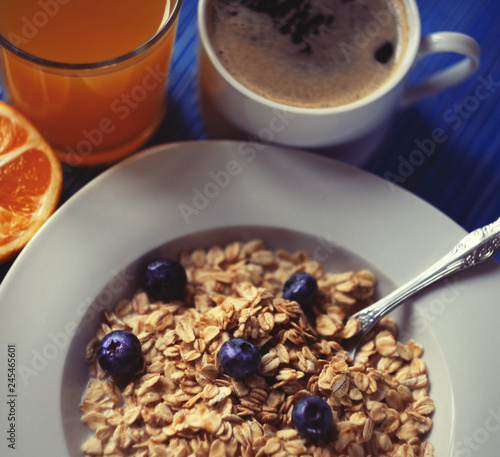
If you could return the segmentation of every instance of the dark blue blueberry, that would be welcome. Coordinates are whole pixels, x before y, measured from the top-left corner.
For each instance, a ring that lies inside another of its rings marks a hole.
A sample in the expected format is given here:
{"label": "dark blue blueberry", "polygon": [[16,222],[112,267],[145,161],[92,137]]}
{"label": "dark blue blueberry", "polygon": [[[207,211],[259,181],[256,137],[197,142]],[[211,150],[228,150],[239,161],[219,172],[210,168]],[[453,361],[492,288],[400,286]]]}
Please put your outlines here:
{"label": "dark blue blueberry", "polygon": [[261,365],[261,355],[259,350],[250,342],[242,338],[236,338],[225,341],[222,345],[219,352],[219,360],[225,374],[235,378],[242,379],[250,377],[257,373]]}
{"label": "dark blue blueberry", "polygon": [[316,279],[308,273],[304,272],[298,272],[292,276],[285,282],[282,297],[291,301],[296,301],[303,307],[307,307],[311,305],[317,293],[318,287]]}
{"label": "dark blue blueberry", "polygon": [[160,258],[148,264],[143,271],[141,282],[144,289],[152,299],[166,301],[180,299],[183,297],[184,292],[187,281],[186,273],[183,267],[177,262],[173,260],[165,258]]}
{"label": "dark blue blueberry", "polygon": [[332,429],[333,421],[333,416],[331,408],[325,400],[318,396],[308,396],[300,399],[295,405],[292,412],[292,421],[297,430],[304,436],[312,440],[316,440],[322,438],[327,438]]}
{"label": "dark blue blueberry", "polygon": [[101,340],[97,352],[97,360],[103,370],[114,376],[124,376],[134,374],[141,370],[143,363],[143,359],[140,342],[134,334],[123,330],[117,330],[109,333]]}

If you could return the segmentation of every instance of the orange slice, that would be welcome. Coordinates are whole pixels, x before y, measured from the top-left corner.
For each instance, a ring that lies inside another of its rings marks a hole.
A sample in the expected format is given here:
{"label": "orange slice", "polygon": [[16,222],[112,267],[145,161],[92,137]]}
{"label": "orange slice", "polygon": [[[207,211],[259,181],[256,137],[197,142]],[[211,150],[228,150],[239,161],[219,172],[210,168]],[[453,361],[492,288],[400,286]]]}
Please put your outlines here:
{"label": "orange slice", "polygon": [[7,104],[0,101],[0,263],[15,257],[54,211],[58,203],[62,185],[62,173],[61,166],[53,151],[30,122],[16,110]]}

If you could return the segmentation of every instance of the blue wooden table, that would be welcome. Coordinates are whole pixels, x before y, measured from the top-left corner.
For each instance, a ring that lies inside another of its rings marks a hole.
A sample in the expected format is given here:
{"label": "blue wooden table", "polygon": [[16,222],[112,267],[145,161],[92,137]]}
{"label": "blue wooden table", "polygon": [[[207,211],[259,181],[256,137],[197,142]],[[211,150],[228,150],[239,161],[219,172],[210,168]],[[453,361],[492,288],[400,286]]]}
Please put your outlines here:
{"label": "blue wooden table", "polygon": [[[444,30],[463,32],[475,38],[482,48],[481,64],[476,74],[459,86],[447,90],[436,96],[421,101],[398,116],[391,135],[361,167],[384,178],[396,180],[398,184],[424,199],[469,231],[500,218],[500,2],[496,0],[417,0],[421,13],[423,34]],[[184,0],[181,13],[170,78],[168,112],[159,130],[149,145],[179,141],[208,139],[200,117],[197,94],[197,0]],[[69,169],[65,173],[60,205],[77,191],[103,171],[106,167]],[[435,68],[453,61],[453,57],[429,57],[421,62],[410,75],[413,80],[418,80]],[[422,162],[412,161],[412,151],[426,146],[430,152]],[[438,128],[443,129],[446,140],[440,143],[432,142],[432,132]],[[12,264],[8,263],[0,266],[0,282]]]}

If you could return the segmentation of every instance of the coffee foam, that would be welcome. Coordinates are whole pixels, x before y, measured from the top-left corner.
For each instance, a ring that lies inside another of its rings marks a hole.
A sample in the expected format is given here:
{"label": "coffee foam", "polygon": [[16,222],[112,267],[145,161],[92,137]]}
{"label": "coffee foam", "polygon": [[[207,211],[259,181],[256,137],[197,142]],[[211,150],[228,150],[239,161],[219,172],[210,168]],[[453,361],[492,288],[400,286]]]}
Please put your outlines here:
{"label": "coffee foam", "polygon": [[[300,107],[323,108],[348,104],[365,97],[383,85],[395,71],[407,42],[407,25],[401,0],[353,0],[349,1],[321,0],[298,2],[307,10],[303,24],[291,20],[293,13],[277,17],[268,11],[258,12],[251,8],[259,2],[246,1],[224,3],[219,0],[215,0],[209,25],[209,33],[212,44],[221,62],[233,77],[252,91],[263,97],[283,104]],[[389,42],[393,45],[394,53],[387,63],[380,63],[374,57],[376,50]],[[323,18],[321,24],[314,27],[310,21],[314,17]]]}

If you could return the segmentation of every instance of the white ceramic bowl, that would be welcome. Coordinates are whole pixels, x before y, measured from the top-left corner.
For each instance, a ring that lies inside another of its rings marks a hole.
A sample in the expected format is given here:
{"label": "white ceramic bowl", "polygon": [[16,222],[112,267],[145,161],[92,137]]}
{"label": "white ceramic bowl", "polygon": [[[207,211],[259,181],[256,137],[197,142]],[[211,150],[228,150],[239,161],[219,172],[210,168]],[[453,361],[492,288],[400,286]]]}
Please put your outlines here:
{"label": "white ceramic bowl", "polygon": [[[81,456],[80,446],[90,433],[80,421],[79,403],[89,377],[82,351],[93,336],[105,308],[112,308],[120,298],[133,294],[139,265],[158,252],[174,256],[181,250],[226,243],[235,239],[263,238],[270,247],[306,251],[320,260],[325,269],[371,268],[380,280],[376,294],[383,295],[408,280],[445,254],[466,233],[449,219],[418,198],[378,178],[347,165],[308,153],[242,142],[197,142],[155,147],[120,164],[100,176],[61,207],[22,252],[0,287],[2,321],[0,367],[7,367],[7,345],[16,345],[15,440],[19,455],[58,456]],[[497,301],[500,270],[493,260],[440,287],[434,287],[394,315],[405,335],[423,344],[436,409],[433,428],[428,437],[439,456],[493,456],[500,444],[500,393],[495,382],[500,372],[495,350],[500,344]],[[7,414],[1,414],[0,427],[8,429]],[[7,378],[2,377],[0,391],[5,397]]]}

